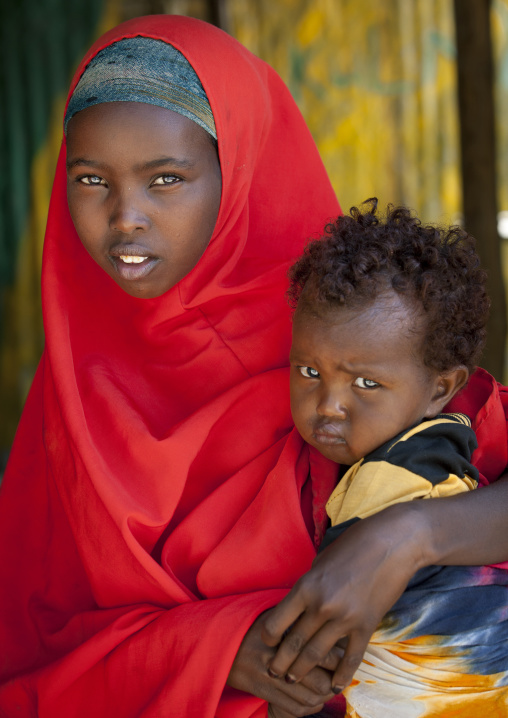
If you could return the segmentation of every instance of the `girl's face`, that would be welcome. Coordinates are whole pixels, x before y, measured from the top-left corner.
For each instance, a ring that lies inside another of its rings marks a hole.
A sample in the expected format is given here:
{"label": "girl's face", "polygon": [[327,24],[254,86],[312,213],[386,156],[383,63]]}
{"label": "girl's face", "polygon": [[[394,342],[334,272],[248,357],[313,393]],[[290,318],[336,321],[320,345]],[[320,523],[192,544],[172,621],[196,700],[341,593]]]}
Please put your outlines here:
{"label": "girl's face", "polygon": [[221,197],[221,175],[217,152],[208,133],[191,120],[168,109],[136,102],[117,102],[96,105],[79,112],[69,121],[67,138],[68,202],[71,216],[81,241],[90,255],[125,292],[136,297],[151,298],[158,297],[174,286],[193,269],[208,245],[216,223]]}
{"label": "girl's face", "polygon": [[423,419],[436,416],[450,398],[446,378],[423,364],[421,357],[423,336],[421,324],[396,293],[392,291],[377,299],[372,305],[358,309],[334,307],[317,317],[301,299],[293,320],[293,342],[290,355],[291,371],[291,408],[296,427],[304,439],[327,457],[340,464],[351,465],[402,431]]}

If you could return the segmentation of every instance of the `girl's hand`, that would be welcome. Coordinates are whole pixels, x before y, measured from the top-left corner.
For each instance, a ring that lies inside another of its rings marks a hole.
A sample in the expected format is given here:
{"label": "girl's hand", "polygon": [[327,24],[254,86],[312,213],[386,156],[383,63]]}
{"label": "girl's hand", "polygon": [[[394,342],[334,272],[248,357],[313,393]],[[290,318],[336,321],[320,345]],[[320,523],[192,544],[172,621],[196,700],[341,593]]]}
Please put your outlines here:
{"label": "girl's hand", "polygon": [[294,718],[293,714],[288,713],[285,711],[270,704],[269,703],[268,710],[268,718]]}
{"label": "girl's hand", "polygon": [[331,673],[319,667],[312,668],[298,684],[292,685],[270,676],[267,670],[268,664],[275,654],[275,649],[266,646],[261,639],[261,634],[264,624],[272,611],[267,611],[256,620],[246,635],[239,649],[227,681],[228,685],[260,698],[272,704],[271,711],[278,710],[277,718],[290,718],[306,716],[318,712],[326,701],[330,700],[334,695],[331,689]]}
{"label": "girl's hand", "polygon": [[[279,646],[270,666],[271,672],[299,682],[313,666],[320,665],[332,669],[333,657],[327,654],[339,639],[347,639],[347,646],[333,677],[333,689],[338,692],[350,683],[372,634],[386,613],[398,599],[417,570],[429,565],[479,565],[496,563],[508,560],[508,533],[506,529],[506,516],[508,508],[508,475],[504,475],[493,484],[482,489],[444,498],[398,504],[353,525],[344,534],[317,557],[311,570],[299,580],[287,597],[267,616],[262,637],[269,646]],[[482,526],[481,541],[470,527]],[[289,633],[282,641],[283,633],[294,623]]]}
{"label": "girl's hand", "polygon": [[[268,709],[268,718],[294,718],[294,716],[281,709],[277,708],[271,704],[269,704]],[[332,718],[333,716],[337,716],[337,711],[332,708],[328,708],[328,710],[326,705],[320,713],[315,713],[305,718]]]}
{"label": "girl's hand", "polygon": [[[428,563],[420,541],[425,532],[419,523],[419,513],[412,504],[397,505],[353,525],[336,541],[318,555],[310,571],[300,579],[285,599],[265,617],[262,640],[269,646],[278,647],[275,656],[270,662],[271,673],[297,684],[317,665],[331,667],[339,661],[332,680],[332,689],[337,694],[350,683],[360,663],[371,636],[385,614],[393,605],[403,592],[413,574]],[[345,649],[342,658],[334,647],[340,640]],[[290,632],[283,639],[283,634],[291,626]]]}

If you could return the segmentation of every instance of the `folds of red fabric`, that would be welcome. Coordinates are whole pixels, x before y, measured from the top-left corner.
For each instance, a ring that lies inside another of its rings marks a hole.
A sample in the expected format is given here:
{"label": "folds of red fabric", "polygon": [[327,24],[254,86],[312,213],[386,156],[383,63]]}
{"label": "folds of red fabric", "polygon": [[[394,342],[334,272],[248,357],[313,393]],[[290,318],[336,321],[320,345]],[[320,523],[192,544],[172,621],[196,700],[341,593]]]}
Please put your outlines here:
{"label": "folds of red fabric", "polygon": [[198,74],[208,96],[217,127],[222,183],[221,205],[213,237],[197,266],[175,287],[158,299],[140,300],[127,295],[89,258],[74,230],[66,202],[66,149],[63,141],[52,194],[43,258],[43,306],[46,348],[21,421],[0,495],[0,681],[0,714],[48,717],[231,716],[236,718],[266,714],[266,703],[224,687],[240,642],[256,616],[277,602],[312,561],[315,546],[302,516],[301,495],[309,470],[299,437],[286,441],[291,428],[288,398],[287,356],[290,342],[290,314],[285,300],[286,270],[311,235],[321,232],[324,222],[340,211],[312,138],[286,87],[272,70],[225,33],[204,23],[183,17],[153,16],[128,22],[100,39],[77,70],[74,87],[91,56],[104,46],[123,37],[142,35],[170,42],[186,56]]}
{"label": "folds of red fabric", "polygon": [[[171,716],[242,718],[266,715],[265,702],[225,687],[227,675],[246,630],[260,613],[277,603],[312,561],[316,547],[303,518],[301,503],[313,498],[317,537],[322,534],[323,500],[331,491],[335,473],[316,458],[313,472],[314,492],[302,491],[309,474],[309,455],[292,428],[289,410],[287,360],[290,338],[290,315],[284,299],[287,268],[303,247],[340,210],[312,139],[287,89],[271,69],[218,29],[185,17],[155,16],[126,23],[99,40],[78,69],[73,87],[88,61],[100,48],[125,36],[144,35],[170,42],[189,59],[205,87],[216,121],[223,187],[221,205],[212,241],[195,268],[180,284],[158,299],[141,300],[128,296],[92,262],[75,233],[66,203],[65,141],[56,171],[43,258],[43,302],[46,348],[20,424],[0,494],[0,715],[47,718],[129,718]],[[463,394],[479,416],[484,413],[478,458],[481,472],[491,481],[506,466],[506,424],[500,396],[482,378]]]}

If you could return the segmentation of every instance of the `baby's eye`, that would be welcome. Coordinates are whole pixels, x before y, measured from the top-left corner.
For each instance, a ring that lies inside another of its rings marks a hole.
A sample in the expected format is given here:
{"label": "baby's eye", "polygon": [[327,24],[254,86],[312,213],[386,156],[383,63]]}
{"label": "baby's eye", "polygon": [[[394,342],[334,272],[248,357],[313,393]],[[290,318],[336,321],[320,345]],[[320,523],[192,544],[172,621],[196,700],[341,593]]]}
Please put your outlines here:
{"label": "baby's eye", "polygon": [[181,179],[171,174],[166,174],[155,178],[152,182],[152,185],[162,186],[167,185],[171,185],[179,181]]}
{"label": "baby's eye", "polygon": [[314,378],[319,378],[320,374],[317,370],[311,367],[305,366],[300,366],[298,368],[300,372],[304,377],[309,378],[316,379]]}
{"label": "baby's eye", "polygon": [[98,176],[94,175],[84,176],[79,178],[79,181],[84,184],[89,185],[96,186],[101,185],[105,185],[106,183],[104,179]]}
{"label": "baby's eye", "polygon": [[378,382],[368,379],[359,377],[355,379],[354,384],[355,385],[362,389],[371,389],[376,388],[380,386]]}

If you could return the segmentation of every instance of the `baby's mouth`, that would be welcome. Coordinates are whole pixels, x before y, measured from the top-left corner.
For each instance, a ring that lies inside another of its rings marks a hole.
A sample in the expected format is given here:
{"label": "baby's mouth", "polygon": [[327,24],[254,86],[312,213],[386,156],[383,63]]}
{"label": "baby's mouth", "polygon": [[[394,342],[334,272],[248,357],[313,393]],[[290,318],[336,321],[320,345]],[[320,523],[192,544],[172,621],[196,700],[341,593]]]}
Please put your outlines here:
{"label": "baby's mouth", "polygon": [[332,423],[324,423],[314,428],[313,435],[314,440],[319,444],[326,445],[342,445],[346,443],[342,430]]}

